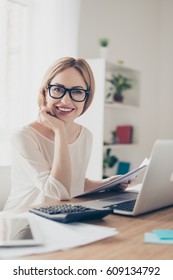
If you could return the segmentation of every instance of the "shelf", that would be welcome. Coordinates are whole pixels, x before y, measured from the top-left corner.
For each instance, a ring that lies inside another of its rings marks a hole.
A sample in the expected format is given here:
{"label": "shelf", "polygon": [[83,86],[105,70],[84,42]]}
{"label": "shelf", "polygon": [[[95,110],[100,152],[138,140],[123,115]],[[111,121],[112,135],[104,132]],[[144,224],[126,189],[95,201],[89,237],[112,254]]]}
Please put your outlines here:
{"label": "shelf", "polygon": [[133,148],[138,146],[138,144],[137,143],[133,143],[131,144],[107,144],[105,145],[104,143],[103,148],[105,149],[109,148],[114,149],[125,148],[129,148],[132,147],[130,148],[134,147]]}
{"label": "shelf", "polygon": [[107,61],[106,63],[106,67],[107,71],[112,72],[113,72],[117,71],[127,75],[127,73],[129,73],[138,74],[139,72],[138,70],[134,69],[133,69],[130,67],[124,65],[124,64],[122,65],[114,63],[110,62],[112,61]]}
{"label": "shelf", "polygon": [[[141,118],[140,85],[141,75],[139,71],[109,62],[102,59],[90,59],[88,61],[93,71],[95,79],[96,91],[94,99],[91,107],[84,116],[82,115],[78,120],[80,119],[82,125],[86,126],[93,134],[93,148],[86,176],[94,180],[102,179],[103,173],[103,159],[107,149],[111,148],[111,154],[117,157],[120,162],[129,162],[133,168],[138,162],[140,146],[140,132],[141,124],[140,126]],[[122,103],[116,102],[112,99],[112,95],[111,85],[108,80],[114,75],[117,75],[120,74],[132,81],[132,87],[126,90],[124,90],[123,95],[124,98]],[[128,144],[114,144],[114,136],[112,133],[116,130],[118,126],[127,126],[125,125],[133,127],[132,140],[127,142],[133,142]],[[111,94],[108,98],[108,93],[111,93]],[[116,171],[113,169],[114,175]],[[106,145],[102,143],[108,143]]]}
{"label": "shelf", "polygon": [[135,109],[139,108],[139,106],[133,105],[129,105],[116,102],[112,103],[106,103],[105,101],[105,107],[111,109]]}

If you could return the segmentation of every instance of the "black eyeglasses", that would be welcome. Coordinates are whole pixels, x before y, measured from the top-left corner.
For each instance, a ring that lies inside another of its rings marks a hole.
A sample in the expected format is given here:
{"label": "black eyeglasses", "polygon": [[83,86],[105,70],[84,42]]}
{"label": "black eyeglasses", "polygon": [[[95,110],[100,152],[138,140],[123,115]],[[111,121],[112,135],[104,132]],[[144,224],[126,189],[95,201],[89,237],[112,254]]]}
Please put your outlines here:
{"label": "black eyeglasses", "polygon": [[89,93],[89,90],[85,90],[80,88],[66,88],[62,86],[58,85],[54,85],[48,84],[49,95],[53,98],[57,99],[61,99],[68,91],[70,98],[74,101],[78,102],[82,102],[88,97]]}

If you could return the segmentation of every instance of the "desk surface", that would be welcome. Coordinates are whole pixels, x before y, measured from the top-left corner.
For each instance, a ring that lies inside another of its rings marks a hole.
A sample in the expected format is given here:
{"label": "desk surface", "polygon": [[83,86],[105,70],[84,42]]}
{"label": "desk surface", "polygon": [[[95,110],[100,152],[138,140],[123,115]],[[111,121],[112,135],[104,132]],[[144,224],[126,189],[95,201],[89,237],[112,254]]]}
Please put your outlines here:
{"label": "desk surface", "polygon": [[173,260],[173,245],[154,244],[150,244],[144,243],[144,232],[150,232],[155,229],[173,229],[173,207],[166,208],[135,217],[128,217],[117,215],[110,215],[106,217],[102,220],[91,222],[89,223],[117,228],[119,234],[115,236],[95,242],[91,244],[79,247],[64,251],[59,251],[45,254],[29,256],[25,259],[43,259],[76,260],[132,260],[136,259],[141,260]]}

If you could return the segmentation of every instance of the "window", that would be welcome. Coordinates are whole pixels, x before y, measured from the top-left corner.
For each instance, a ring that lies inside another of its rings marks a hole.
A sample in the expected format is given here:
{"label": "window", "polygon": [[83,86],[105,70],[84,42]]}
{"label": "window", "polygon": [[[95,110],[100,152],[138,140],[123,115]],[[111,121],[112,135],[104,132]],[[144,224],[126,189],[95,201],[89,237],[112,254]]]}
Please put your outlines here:
{"label": "window", "polygon": [[0,165],[7,165],[11,163],[10,145],[9,138],[10,140],[11,130],[20,124],[24,119],[22,115],[24,110],[22,106],[25,96],[22,94],[25,89],[25,82],[27,75],[25,69],[27,54],[27,40],[26,36],[27,32],[28,8],[27,1],[21,0],[1,0],[0,5],[0,42],[1,40],[0,49],[0,74],[0,122]]}
{"label": "window", "polygon": [[26,71],[24,71],[26,62],[27,52],[27,21],[28,17],[27,14],[28,10],[27,1],[21,0],[8,0],[4,1],[4,8],[6,11],[4,18],[4,34],[0,35],[3,36],[4,47],[2,51],[4,56],[4,63],[3,72],[5,72],[3,76],[3,81],[1,81],[2,86],[0,94],[1,109],[0,112],[0,128],[15,128],[16,124],[20,123],[22,119],[22,114],[23,110],[20,110],[23,102],[23,93],[25,90]]}

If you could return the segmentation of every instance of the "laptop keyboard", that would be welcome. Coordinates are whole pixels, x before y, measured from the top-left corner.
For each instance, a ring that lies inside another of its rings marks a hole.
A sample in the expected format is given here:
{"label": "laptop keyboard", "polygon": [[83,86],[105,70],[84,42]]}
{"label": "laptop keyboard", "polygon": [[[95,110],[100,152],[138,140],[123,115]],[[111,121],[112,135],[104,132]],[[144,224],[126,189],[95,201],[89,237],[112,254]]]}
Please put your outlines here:
{"label": "laptop keyboard", "polygon": [[135,200],[131,200],[127,201],[114,205],[113,206],[113,210],[121,210],[131,212],[133,211],[135,205],[136,199]]}

